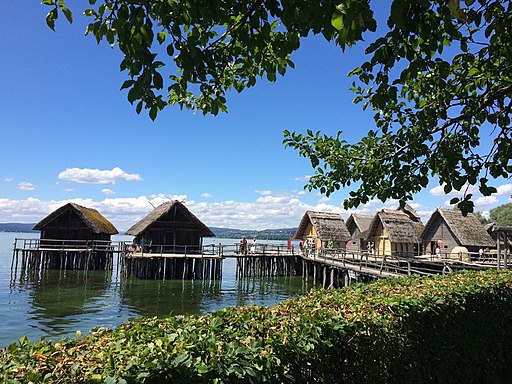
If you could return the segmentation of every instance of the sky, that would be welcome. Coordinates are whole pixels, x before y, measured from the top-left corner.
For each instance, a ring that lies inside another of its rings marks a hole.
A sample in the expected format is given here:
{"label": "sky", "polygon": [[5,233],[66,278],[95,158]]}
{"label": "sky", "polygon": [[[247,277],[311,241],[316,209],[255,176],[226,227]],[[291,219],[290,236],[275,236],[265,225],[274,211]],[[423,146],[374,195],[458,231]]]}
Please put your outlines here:
{"label": "sky", "polygon": [[[228,113],[214,117],[172,107],[161,112],[154,123],[146,113],[137,114],[120,87],[127,76],[118,69],[122,54],[105,43],[97,44],[93,37],[84,36],[86,21],[75,2],[68,2],[75,15],[75,22],[69,25],[61,15],[54,32],[47,28],[44,17],[49,9],[35,0],[0,1],[0,141],[0,222],[36,223],[67,202],[73,202],[98,210],[122,232],[149,213],[156,206],[170,199],[178,199],[207,226],[256,230],[296,227],[307,210],[339,212],[345,220],[353,212],[372,214],[383,208],[396,208],[396,201],[373,201],[348,211],[343,208],[343,201],[350,191],[345,188],[327,198],[317,192],[303,190],[307,180],[313,173],[309,160],[302,158],[292,149],[283,147],[283,129],[304,133],[307,129],[333,135],[343,129],[347,141],[356,140],[373,127],[372,113],[352,103],[354,95],[349,91],[352,80],[345,75],[363,59],[362,48],[357,47],[344,52],[319,38],[309,38],[302,41],[300,50],[292,57],[296,67],[272,84],[262,79],[252,89],[228,95]],[[447,207],[452,196],[446,196],[433,179],[428,188],[415,196],[412,205],[425,221],[437,207]],[[493,197],[476,196],[476,210],[485,213],[496,206],[511,202],[512,182],[504,180]]]}

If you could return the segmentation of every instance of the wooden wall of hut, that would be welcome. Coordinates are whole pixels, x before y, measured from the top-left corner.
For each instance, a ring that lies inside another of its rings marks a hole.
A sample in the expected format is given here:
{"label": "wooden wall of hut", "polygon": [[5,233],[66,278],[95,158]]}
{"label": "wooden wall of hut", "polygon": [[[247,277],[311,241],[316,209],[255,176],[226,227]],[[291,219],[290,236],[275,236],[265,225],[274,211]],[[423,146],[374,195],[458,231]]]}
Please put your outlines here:
{"label": "wooden wall of hut", "polygon": [[249,277],[263,277],[286,276],[301,275],[302,271],[302,258],[299,256],[253,256],[249,257],[236,257],[236,269],[238,278]]}
{"label": "wooden wall of hut", "polygon": [[144,258],[136,257],[122,257],[121,270],[124,277],[128,277],[133,276],[142,279],[183,279],[192,280],[196,279],[201,280],[217,280],[222,278],[222,259],[218,258],[179,258],[157,257],[148,257]]}
{"label": "wooden wall of hut", "polygon": [[68,209],[62,214],[55,218],[41,229],[41,239],[77,240],[103,240],[108,241],[112,238],[109,234],[103,233],[96,233],[84,223],[83,219],[72,209]]}

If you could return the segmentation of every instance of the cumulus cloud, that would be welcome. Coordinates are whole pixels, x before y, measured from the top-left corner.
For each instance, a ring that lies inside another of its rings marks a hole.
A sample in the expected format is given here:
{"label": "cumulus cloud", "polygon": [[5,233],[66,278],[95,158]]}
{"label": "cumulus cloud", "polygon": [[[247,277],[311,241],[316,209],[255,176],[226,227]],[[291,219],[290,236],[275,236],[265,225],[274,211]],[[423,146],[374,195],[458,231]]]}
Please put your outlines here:
{"label": "cumulus cloud", "polygon": [[4,177],[4,182],[5,182],[9,183],[14,181],[14,179],[10,177],[6,177],[5,179]]}
{"label": "cumulus cloud", "polygon": [[35,185],[29,182],[24,181],[19,183],[18,182],[17,189],[24,191],[31,191],[35,190]]}
{"label": "cumulus cloud", "polygon": [[272,193],[272,191],[268,190],[256,190],[255,192],[260,195],[265,196],[271,195]]}
{"label": "cumulus cloud", "polygon": [[495,205],[498,203],[498,199],[494,196],[483,196],[474,200],[474,203],[475,207],[478,207]]}
{"label": "cumulus cloud", "polygon": [[134,181],[138,181],[142,180],[139,174],[130,174],[118,167],[116,167],[110,170],[104,170],[84,168],[68,168],[58,174],[58,178],[62,180],[78,183],[93,184],[115,184],[118,180]]}
{"label": "cumulus cloud", "polygon": [[202,196],[200,197],[209,199],[213,198],[213,195],[209,193],[206,193],[206,192],[200,195]]}
{"label": "cumulus cloud", "polygon": [[102,193],[106,195],[114,195],[116,194],[115,191],[112,190],[107,188],[105,188],[101,190]]}
{"label": "cumulus cloud", "polygon": [[465,195],[466,194],[473,194],[478,193],[478,187],[474,185],[471,185],[467,184],[462,187],[460,191],[453,190],[449,193],[447,195],[444,191],[444,188],[445,184],[442,185],[438,186],[437,186],[431,189],[429,192],[432,196],[440,197],[445,196],[450,196],[461,197]]}
{"label": "cumulus cloud", "polygon": [[501,196],[508,195],[512,195],[512,184],[507,184],[497,187],[497,192],[495,195]]}

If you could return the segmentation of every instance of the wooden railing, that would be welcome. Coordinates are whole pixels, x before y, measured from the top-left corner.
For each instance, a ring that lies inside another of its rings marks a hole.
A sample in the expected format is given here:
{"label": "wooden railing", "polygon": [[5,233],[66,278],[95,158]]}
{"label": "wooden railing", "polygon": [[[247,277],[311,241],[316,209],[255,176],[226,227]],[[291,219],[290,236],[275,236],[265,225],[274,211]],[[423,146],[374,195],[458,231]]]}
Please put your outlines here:
{"label": "wooden railing", "polygon": [[40,250],[53,250],[57,251],[59,250],[88,251],[99,252],[97,251],[108,252],[113,252],[118,250],[120,246],[119,242],[103,240],[73,240],[51,239],[46,239],[32,238],[28,239],[22,238],[15,238],[13,245],[14,250],[31,250],[35,251]]}

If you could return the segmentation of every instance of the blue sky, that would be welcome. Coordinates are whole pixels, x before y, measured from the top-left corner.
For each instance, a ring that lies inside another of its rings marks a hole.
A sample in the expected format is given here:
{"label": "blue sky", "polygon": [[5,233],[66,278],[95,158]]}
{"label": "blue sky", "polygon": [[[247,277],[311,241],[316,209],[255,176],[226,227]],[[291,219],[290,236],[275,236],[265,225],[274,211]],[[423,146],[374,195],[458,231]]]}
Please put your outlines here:
{"label": "blue sky", "polygon": [[[311,129],[331,134],[343,129],[348,140],[355,140],[372,127],[371,113],[352,104],[353,94],[348,90],[351,82],[345,75],[362,60],[361,47],[344,52],[318,38],[304,40],[300,49],[292,58],[297,67],[273,83],[262,80],[252,89],[228,96],[228,113],[213,117],[173,107],[163,111],[154,123],[144,112],[138,116],[119,87],[126,78],[119,70],[120,53],[103,42],[98,46],[93,38],[84,36],[86,21],[80,14],[80,7],[73,8],[76,20],[71,26],[63,20],[58,21],[55,33],[44,24],[47,8],[34,1],[23,0],[15,2],[2,1],[0,5],[0,85],[0,138],[2,145],[0,156],[0,222],[36,222],[70,200],[98,210],[120,230],[125,230],[159,204],[171,198],[181,199],[193,213],[209,226],[258,229],[296,226],[307,209],[340,212],[345,219],[353,211],[373,213],[385,206],[394,208],[397,202],[371,202],[355,210],[345,211],[342,204],[349,191],[343,189],[328,199],[315,192],[304,192],[303,187],[312,170],[307,159],[300,158],[294,150],[284,148],[282,131],[286,129],[301,132]],[[435,182],[415,197],[414,206],[426,220],[435,207],[446,205],[451,196],[445,196]],[[512,184],[504,182],[495,196],[477,199],[477,210],[484,211],[511,201]]]}

